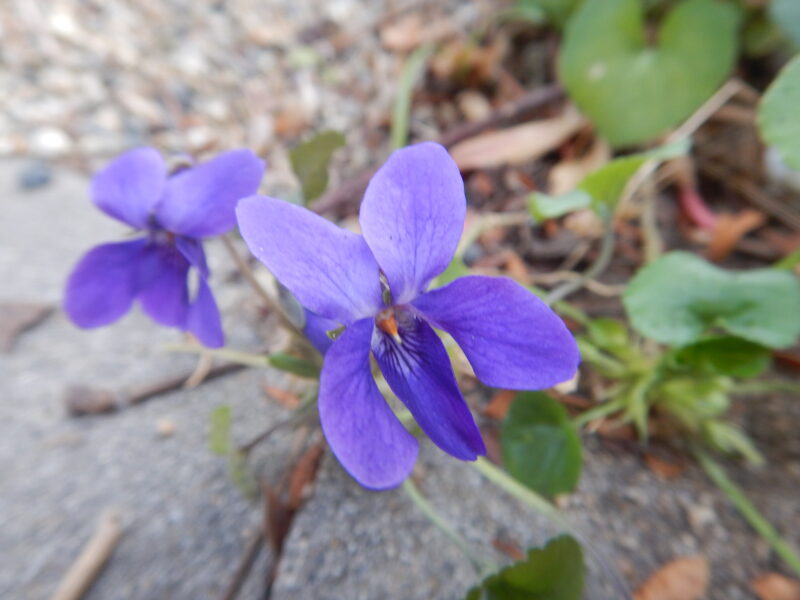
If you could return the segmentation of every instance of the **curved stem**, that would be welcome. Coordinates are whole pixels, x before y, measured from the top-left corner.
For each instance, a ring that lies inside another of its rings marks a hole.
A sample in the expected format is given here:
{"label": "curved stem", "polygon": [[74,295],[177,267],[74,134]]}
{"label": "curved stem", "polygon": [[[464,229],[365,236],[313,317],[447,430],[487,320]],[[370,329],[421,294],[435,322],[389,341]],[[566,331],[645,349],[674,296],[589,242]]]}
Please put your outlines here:
{"label": "curved stem", "polygon": [[220,236],[226,249],[233,259],[239,270],[262,301],[268,310],[277,316],[284,327],[302,339],[305,339],[304,333],[297,328],[287,316],[277,300],[272,297],[257,280],[250,267],[238,252],[231,241],[227,234]]}
{"label": "curved stem", "polygon": [[531,215],[526,211],[519,212],[499,213],[491,213],[485,214],[477,218],[473,223],[464,233],[458,245],[454,256],[461,259],[469,246],[477,240],[484,232],[497,227],[502,227],[518,225],[522,225],[531,221]]}
{"label": "curved stem", "polygon": [[616,570],[611,567],[595,548],[593,544],[569,522],[565,515],[543,497],[515,480],[515,479],[483,457],[478,457],[478,459],[470,464],[493,483],[573,536],[584,546],[594,559],[597,564],[609,577],[620,595],[618,597],[622,600],[631,598],[631,592]]}
{"label": "curved stem", "polygon": [[800,555],[781,537],[779,533],[749,500],[734,482],[730,480],[720,465],[709,455],[698,447],[694,447],[693,452],[696,458],[709,477],[729,499],[751,526],[795,572],[800,575]]}
{"label": "curved stem", "polygon": [[412,501],[422,513],[456,545],[468,559],[479,576],[483,577],[497,570],[498,566],[492,560],[479,558],[473,551],[470,545],[433,507],[421,494],[409,477],[403,483],[402,487]]}
{"label": "curved stem", "polygon": [[612,257],[615,244],[615,235],[611,216],[607,216],[604,221],[604,226],[605,230],[599,254],[597,258],[594,262],[581,277],[575,280],[566,282],[550,291],[544,299],[545,303],[551,305],[563,299],[567,296],[581,289],[589,281],[594,279],[600,275],[608,266]]}
{"label": "curved stem", "polygon": [[225,348],[210,349],[199,345],[189,344],[170,344],[163,347],[165,351],[178,353],[195,354],[217,358],[233,363],[247,366],[260,367],[265,367],[269,366],[268,355],[262,354],[249,353]]}

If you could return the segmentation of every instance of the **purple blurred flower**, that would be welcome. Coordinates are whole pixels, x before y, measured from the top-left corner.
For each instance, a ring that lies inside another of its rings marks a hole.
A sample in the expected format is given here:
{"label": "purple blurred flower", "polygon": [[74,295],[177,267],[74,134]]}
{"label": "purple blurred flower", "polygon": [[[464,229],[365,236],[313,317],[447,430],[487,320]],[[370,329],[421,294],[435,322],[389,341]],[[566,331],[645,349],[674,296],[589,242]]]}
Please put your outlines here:
{"label": "purple blurred flower", "polygon": [[[510,279],[478,276],[463,277],[442,288],[426,292],[428,285],[450,263],[462,232],[466,206],[462,179],[455,163],[440,144],[424,143],[395,152],[370,181],[360,211],[361,236],[347,231],[301,207],[259,195],[242,200],[237,207],[238,225],[251,251],[286,285],[303,305],[321,317],[347,326],[326,352],[320,383],[319,408],[322,428],[336,456],[353,477],[366,487],[380,490],[398,485],[412,470],[418,450],[416,439],[404,428],[378,390],[370,368],[370,351],[389,385],[435,444],[458,459],[471,460],[486,452],[481,435],[460,392],[445,348],[432,327],[446,330],[463,349],[477,376],[489,386],[516,389],[542,389],[573,377],[579,361],[577,345],[562,321],[537,297]],[[393,301],[384,303],[380,277],[382,271]]]}
{"label": "purple blurred flower", "polygon": [[[91,190],[92,201],[107,214],[145,234],[134,239],[97,246],[83,256],[68,280],[64,304],[65,311],[76,325],[86,328],[98,327],[115,321],[128,311],[134,299],[138,299],[145,313],[160,324],[190,331],[206,346],[217,347],[224,343],[218,308],[207,283],[209,273],[201,239],[225,233],[235,225],[234,205],[241,198],[256,193],[264,170],[264,163],[247,149],[227,152],[208,162],[168,175],[166,164],[154,148],[141,148],[129,152],[115,159],[94,177]],[[187,279],[192,267],[198,274],[196,292],[191,295]]]}

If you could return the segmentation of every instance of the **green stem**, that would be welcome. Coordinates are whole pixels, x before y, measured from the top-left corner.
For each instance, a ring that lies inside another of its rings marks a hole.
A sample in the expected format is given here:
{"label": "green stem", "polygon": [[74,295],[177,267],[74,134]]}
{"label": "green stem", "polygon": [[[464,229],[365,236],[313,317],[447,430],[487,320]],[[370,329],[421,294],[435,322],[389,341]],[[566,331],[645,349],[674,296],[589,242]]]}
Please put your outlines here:
{"label": "green stem", "polygon": [[233,363],[256,367],[268,367],[268,355],[255,354],[223,348],[213,349],[191,344],[169,344],[164,347],[164,351],[179,353],[195,354],[209,356],[227,361]]}
{"label": "green stem", "polygon": [[492,560],[479,558],[473,551],[470,545],[433,507],[421,494],[409,477],[403,483],[403,488],[411,500],[424,515],[457,546],[468,559],[479,576],[484,577],[497,570],[498,566]]}
{"label": "green stem", "polygon": [[730,392],[735,395],[752,395],[767,394],[779,392],[786,392],[800,395],[800,382],[785,380],[764,380],[760,381],[754,381],[738,382]]}
{"label": "green stem", "polygon": [[412,96],[415,83],[421,74],[425,64],[433,51],[432,46],[426,45],[415,50],[409,57],[402,71],[394,105],[390,139],[392,148],[398,149],[403,147],[407,144]]}
{"label": "green stem", "polygon": [[572,421],[576,428],[580,428],[594,420],[607,416],[622,409],[618,402],[614,401],[607,401],[576,416]]}
{"label": "green stem", "polygon": [[709,477],[713,481],[735,506],[740,513],[755,530],[790,567],[800,576],[800,557],[796,552],[780,535],[770,522],[766,519],[727,475],[718,463],[700,448],[694,447],[693,452],[698,461]]}
{"label": "green stem", "polygon": [[568,281],[550,291],[548,295],[544,298],[546,304],[551,305],[566,298],[569,295],[581,289],[588,282],[596,278],[603,273],[609,264],[612,257],[615,244],[615,235],[613,226],[612,217],[609,216],[604,219],[604,225],[605,231],[601,246],[599,255],[595,261],[580,278]]}
{"label": "green stem", "polygon": [[529,488],[520,483],[504,471],[496,466],[484,457],[478,457],[476,461],[469,463],[493,483],[531,508],[566,530],[571,531],[571,528],[566,519],[557,508],[546,499]]}

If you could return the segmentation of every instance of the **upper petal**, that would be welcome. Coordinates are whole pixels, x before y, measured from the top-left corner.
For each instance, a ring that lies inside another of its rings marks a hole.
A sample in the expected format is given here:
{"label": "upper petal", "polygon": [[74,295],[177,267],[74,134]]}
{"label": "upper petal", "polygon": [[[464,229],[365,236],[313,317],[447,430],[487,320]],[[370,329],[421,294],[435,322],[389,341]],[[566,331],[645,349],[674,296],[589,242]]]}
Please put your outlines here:
{"label": "upper petal", "polygon": [[437,446],[456,457],[465,460],[472,460],[486,451],[479,431],[458,387],[446,350],[433,329],[424,320],[409,312],[396,314],[400,342],[376,329],[371,348],[385,378],[392,390],[407,407],[419,425]]}
{"label": "upper petal", "polygon": [[326,355],[321,375],[319,397],[319,413],[323,431],[334,453],[345,469],[361,484],[372,489],[387,489],[399,484],[411,473],[418,453],[418,442],[401,424],[378,390],[370,369],[369,354],[373,323],[371,319],[365,319],[351,324],[332,345]]}
{"label": "upper petal", "polygon": [[564,323],[545,303],[519,284],[507,278],[478,276],[468,276],[457,279],[445,287],[430,291],[416,300],[414,304],[433,325],[450,333],[463,350],[479,379],[489,386],[513,389],[543,389],[567,380],[575,374],[580,358],[576,342]]}
{"label": "upper petal", "polygon": [[240,231],[250,250],[297,298],[302,305],[324,317],[348,324],[358,319],[375,314],[382,307],[380,287],[379,269],[362,236],[347,231],[302,207],[271,198],[255,196],[241,200],[236,210]]}
{"label": "upper petal", "polygon": [[185,330],[189,308],[189,294],[187,282],[189,263],[183,255],[171,244],[150,243],[145,250],[139,265],[139,297],[144,312],[159,324]]}
{"label": "upper petal", "polygon": [[143,239],[101,245],[94,248],[84,255],[69,277],[65,293],[64,310],[76,325],[87,328],[108,324],[116,320],[128,311],[137,291],[137,266],[147,240]]}
{"label": "upper petal", "polygon": [[162,195],[166,181],[166,165],[157,150],[147,147],[130,151],[116,158],[95,176],[92,181],[91,194],[94,203],[110,216],[139,229],[146,229],[152,211]]}
{"label": "upper petal", "polygon": [[454,254],[463,229],[466,207],[463,182],[456,164],[441,145],[429,142],[395,151],[370,181],[361,205],[359,218],[363,235],[388,280],[396,304],[407,303],[427,288],[431,280],[446,268]]}
{"label": "upper petal", "polygon": [[157,220],[166,229],[175,233],[193,237],[207,237],[221,234],[231,229],[236,223],[234,210],[238,200],[257,192],[266,165],[250,150],[240,149],[224,153],[209,161],[179,172],[168,179],[163,200],[156,207]]}

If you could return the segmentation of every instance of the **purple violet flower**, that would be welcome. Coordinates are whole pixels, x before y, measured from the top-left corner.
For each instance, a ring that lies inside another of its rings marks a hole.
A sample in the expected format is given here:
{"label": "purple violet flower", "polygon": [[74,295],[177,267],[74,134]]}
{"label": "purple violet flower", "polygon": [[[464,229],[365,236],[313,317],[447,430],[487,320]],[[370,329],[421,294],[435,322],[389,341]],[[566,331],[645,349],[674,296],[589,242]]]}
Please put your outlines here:
{"label": "purple violet flower", "polygon": [[[403,426],[380,393],[370,368],[370,352],[391,388],[434,443],[458,459],[472,460],[486,452],[481,435],[458,387],[447,353],[433,327],[447,331],[462,348],[478,377],[489,386],[516,389],[543,389],[573,377],[579,361],[578,346],[560,318],[532,293],[506,277],[464,276],[444,287],[425,292],[431,281],[449,265],[462,233],[466,204],[462,179],[456,165],[442,146],[430,142],[396,151],[370,181],[360,209],[361,236],[345,230],[301,207],[271,198],[256,196],[242,200],[236,209],[240,230],[250,249],[309,311],[347,327],[326,351],[319,390],[319,414],[324,433],[340,463],[365,487],[383,490],[397,485],[411,473],[418,451],[417,441]],[[385,303],[380,274],[386,280],[392,300]]]}
{"label": "purple violet flower", "polygon": [[[84,255],[71,274],[66,287],[64,310],[74,323],[82,328],[93,328],[114,322],[128,311],[134,299],[138,299],[145,313],[160,324],[192,332],[207,347],[218,347],[224,344],[220,314],[207,282],[209,272],[201,239],[225,233],[235,225],[234,206],[239,199],[257,192],[264,170],[264,163],[247,149],[225,152],[212,160],[168,175],[167,166],[156,149],[140,147],[115,159],[93,178],[91,190],[92,201],[105,213],[145,234],[134,239],[97,246]],[[187,278],[191,267],[198,273],[196,294],[190,294]]]}

